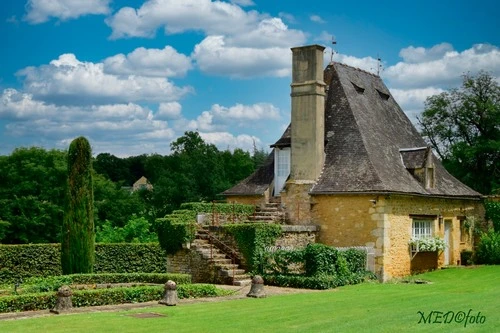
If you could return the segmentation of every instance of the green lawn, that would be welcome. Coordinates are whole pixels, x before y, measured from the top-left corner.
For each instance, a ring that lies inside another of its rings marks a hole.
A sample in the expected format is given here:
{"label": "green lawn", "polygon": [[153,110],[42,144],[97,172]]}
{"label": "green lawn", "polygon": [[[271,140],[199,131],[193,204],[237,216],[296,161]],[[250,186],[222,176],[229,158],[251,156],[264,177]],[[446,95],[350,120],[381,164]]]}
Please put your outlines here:
{"label": "green lawn", "polygon": [[[500,330],[500,266],[482,266],[484,267],[447,269],[420,275],[419,278],[430,280],[432,284],[372,283],[343,287],[328,291],[274,296],[262,299],[251,298],[221,302],[182,304],[175,307],[155,307],[107,313],[89,313],[0,321],[0,332],[179,332],[377,332],[495,332]],[[165,316],[152,318],[134,318],[131,313],[154,312]],[[466,327],[461,318],[461,311],[470,314]],[[480,311],[481,324],[471,323],[471,316],[476,317]],[[424,323],[431,311],[441,311],[431,318],[431,322]],[[454,311],[455,317],[443,317],[449,311]],[[460,322],[442,323],[452,319]]]}

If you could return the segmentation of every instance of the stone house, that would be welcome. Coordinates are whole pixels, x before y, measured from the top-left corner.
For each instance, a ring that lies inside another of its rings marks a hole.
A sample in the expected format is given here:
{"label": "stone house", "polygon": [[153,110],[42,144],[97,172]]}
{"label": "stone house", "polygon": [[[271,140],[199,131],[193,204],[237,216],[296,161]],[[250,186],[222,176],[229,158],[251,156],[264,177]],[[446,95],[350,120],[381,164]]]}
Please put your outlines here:
{"label": "stone house", "polygon": [[[292,48],[291,123],[276,143],[271,146],[273,150],[264,165],[253,174],[223,193],[229,201],[261,205],[278,200],[286,214],[286,223],[294,225],[315,225],[319,227],[317,242],[338,247],[360,246],[373,248],[375,273],[383,281],[418,271],[460,264],[460,251],[472,248],[472,236],[469,222],[483,218],[482,196],[459,181],[448,173],[396,102],[379,76],[339,63],[331,63],[323,70],[324,47],[317,45]],[[446,250],[439,252],[418,252],[408,244],[411,238],[426,238],[438,236],[446,242]]]}
{"label": "stone house", "polygon": [[146,190],[150,191],[153,189],[153,185],[150,183],[146,177],[142,176],[135,182],[134,183],[132,187],[132,192],[134,192],[140,190]]}

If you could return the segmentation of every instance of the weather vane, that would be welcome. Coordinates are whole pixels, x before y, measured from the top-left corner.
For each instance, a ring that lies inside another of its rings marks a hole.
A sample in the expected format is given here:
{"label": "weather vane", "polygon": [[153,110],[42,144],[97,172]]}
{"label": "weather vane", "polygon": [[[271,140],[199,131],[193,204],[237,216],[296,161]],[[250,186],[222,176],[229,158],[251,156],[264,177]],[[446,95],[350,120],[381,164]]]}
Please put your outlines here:
{"label": "weather vane", "polygon": [[380,73],[383,69],[383,67],[381,59],[379,55],[377,53],[377,76],[380,76]]}
{"label": "weather vane", "polygon": [[[335,51],[332,45],[331,49],[331,57],[330,62],[333,62],[333,57],[336,52]],[[338,44],[337,43],[334,36],[332,34],[332,39],[331,44],[334,45]]]}

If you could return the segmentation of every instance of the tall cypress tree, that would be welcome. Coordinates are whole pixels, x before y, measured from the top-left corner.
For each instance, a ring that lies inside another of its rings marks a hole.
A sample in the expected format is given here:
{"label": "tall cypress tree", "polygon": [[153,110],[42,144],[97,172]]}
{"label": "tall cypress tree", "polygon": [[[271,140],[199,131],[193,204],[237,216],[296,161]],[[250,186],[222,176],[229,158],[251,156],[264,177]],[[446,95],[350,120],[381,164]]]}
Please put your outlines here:
{"label": "tall cypress tree", "polygon": [[61,256],[62,270],[63,274],[86,273],[92,273],[94,262],[94,244],[95,238],[94,223],[93,200],[92,161],[90,144],[86,138],[82,137],[78,137],[71,142],[68,153],[68,181],[62,234],[61,251]]}

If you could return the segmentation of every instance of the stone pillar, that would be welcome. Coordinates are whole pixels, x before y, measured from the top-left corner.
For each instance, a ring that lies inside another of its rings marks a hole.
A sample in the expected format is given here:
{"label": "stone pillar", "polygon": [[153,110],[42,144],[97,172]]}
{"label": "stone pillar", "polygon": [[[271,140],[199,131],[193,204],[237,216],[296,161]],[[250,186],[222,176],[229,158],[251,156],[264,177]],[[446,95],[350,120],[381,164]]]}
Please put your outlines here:
{"label": "stone pillar", "polygon": [[264,291],[264,282],[262,277],[258,275],[257,275],[252,278],[252,283],[250,291],[247,295],[247,297],[259,298],[263,298],[267,296],[266,295]]}
{"label": "stone pillar", "polygon": [[165,292],[164,297],[163,299],[159,301],[159,304],[163,304],[169,306],[176,306],[177,304],[178,299],[176,287],[176,283],[172,280],[168,280],[165,284],[164,288]]}
{"label": "stone pillar", "polygon": [[56,314],[58,314],[64,311],[68,311],[72,309],[72,301],[71,297],[72,295],[72,291],[69,286],[66,286],[66,285],[59,288],[57,294],[57,299],[56,304],[54,308],[49,311]]}

